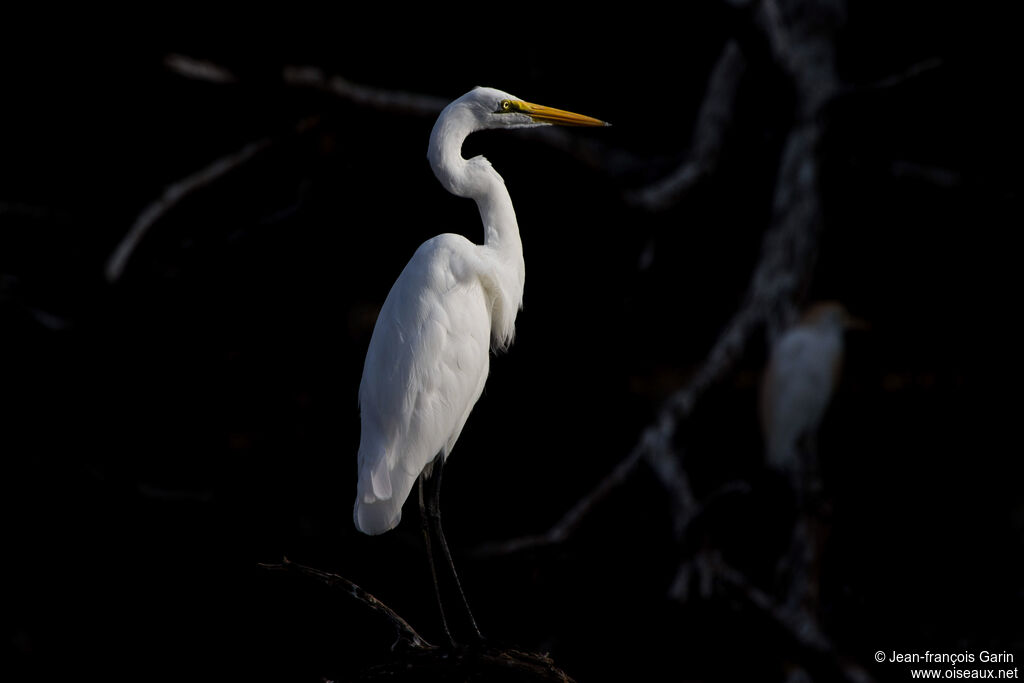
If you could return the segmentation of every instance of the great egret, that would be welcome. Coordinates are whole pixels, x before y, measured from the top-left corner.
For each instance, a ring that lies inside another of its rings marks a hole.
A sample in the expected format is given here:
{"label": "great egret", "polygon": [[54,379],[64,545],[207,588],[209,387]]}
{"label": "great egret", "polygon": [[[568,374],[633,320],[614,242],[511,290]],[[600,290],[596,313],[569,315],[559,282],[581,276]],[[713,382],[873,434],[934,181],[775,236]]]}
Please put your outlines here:
{"label": "great egret", "polygon": [[815,476],[816,434],[838,383],[844,355],[844,332],[849,329],[866,327],[866,323],[850,315],[842,304],[835,302],[822,302],[809,307],[798,322],[782,334],[772,347],[761,389],[760,406],[767,464],[787,474],[797,482],[803,481],[808,474]]}
{"label": "great egret", "polygon": [[477,638],[481,637],[461,589],[441,527],[439,501],[442,468],[484,386],[489,371],[489,349],[507,349],[513,338],[515,319],[523,298],[525,265],[515,212],[503,180],[482,155],[466,160],[460,152],[467,135],[482,129],[531,127],[552,124],[583,126],[608,125],[594,118],[525,102],[497,89],[478,87],[446,106],[431,131],[427,155],[435,176],[450,193],[476,201],[483,223],[484,245],[475,244],[459,234],[441,234],[421,244],[391,289],[378,316],[366,356],[360,387],[361,438],[358,453],[358,481],[354,512],[355,527],[372,536],[392,529],[400,522],[402,507],[417,479],[420,483],[419,494],[424,536],[444,629],[450,639],[431,544],[431,532],[435,532]]}

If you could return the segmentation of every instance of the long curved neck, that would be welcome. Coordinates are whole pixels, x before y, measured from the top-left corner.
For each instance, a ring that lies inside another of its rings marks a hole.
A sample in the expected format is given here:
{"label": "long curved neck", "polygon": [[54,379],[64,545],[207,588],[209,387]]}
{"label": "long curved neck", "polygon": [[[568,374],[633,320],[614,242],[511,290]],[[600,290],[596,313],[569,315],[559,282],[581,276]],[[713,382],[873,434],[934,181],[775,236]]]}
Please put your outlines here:
{"label": "long curved neck", "polygon": [[449,106],[440,116],[431,133],[428,151],[428,159],[437,178],[448,191],[458,196],[474,199],[478,207],[484,230],[484,244],[494,250],[501,257],[514,263],[522,261],[522,246],[516,217],[512,202],[503,180],[486,159],[479,156],[468,160],[462,157],[461,150],[465,138],[476,129],[472,115],[456,106]]}
{"label": "long curved neck", "polygon": [[480,248],[488,267],[481,275],[492,296],[492,338],[497,348],[505,348],[511,343],[514,333],[515,316],[522,305],[525,277],[525,266],[521,239],[513,205],[503,180],[484,157],[478,156],[468,160],[462,157],[461,150],[465,138],[477,128],[473,116],[455,103],[443,112],[432,130],[428,151],[428,159],[437,178],[448,191],[456,195],[473,199],[478,206],[484,230],[484,245]]}

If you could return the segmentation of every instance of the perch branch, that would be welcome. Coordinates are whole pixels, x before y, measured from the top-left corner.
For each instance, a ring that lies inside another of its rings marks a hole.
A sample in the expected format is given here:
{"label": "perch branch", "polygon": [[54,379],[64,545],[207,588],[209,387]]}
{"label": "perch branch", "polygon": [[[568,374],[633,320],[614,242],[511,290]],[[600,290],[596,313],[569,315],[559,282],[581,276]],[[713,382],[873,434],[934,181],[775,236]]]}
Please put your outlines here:
{"label": "perch branch", "polygon": [[342,576],[292,562],[284,558],[281,564],[259,564],[263,568],[274,571],[290,571],[314,580],[347,594],[380,615],[394,627],[397,636],[392,655],[387,661],[370,667],[356,674],[352,680],[363,681],[464,680],[507,680],[561,683],[573,683],[573,679],[556,665],[547,655],[487,644],[464,647],[440,648],[432,645],[423,638],[397,613],[368,592]]}
{"label": "perch branch", "polygon": [[548,656],[507,648],[486,645],[451,650],[437,649],[408,650],[389,661],[366,669],[353,679],[357,682],[386,681],[397,683],[420,681],[508,681],[546,683],[573,683],[573,679],[556,665]]}
{"label": "perch branch", "polygon": [[431,649],[435,647],[423,638],[408,622],[392,609],[361,587],[342,576],[292,562],[284,557],[281,564],[259,564],[263,568],[274,571],[291,571],[322,582],[332,588],[340,590],[365,605],[388,621],[395,629],[398,639],[396,643],[418,650]]}

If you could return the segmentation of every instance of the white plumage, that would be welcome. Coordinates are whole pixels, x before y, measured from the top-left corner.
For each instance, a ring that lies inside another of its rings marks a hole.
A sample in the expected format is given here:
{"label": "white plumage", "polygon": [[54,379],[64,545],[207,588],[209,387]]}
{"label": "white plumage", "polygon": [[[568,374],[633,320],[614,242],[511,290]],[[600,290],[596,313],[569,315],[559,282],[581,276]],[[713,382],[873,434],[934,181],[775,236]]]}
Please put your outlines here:
{"label": "white plumage", "polygon": [[433,128],[427,154],[436,177],[449,192],[476,200],[483,224],[484,244],[479,246],[456,234],[442,234],[421,245],[394,284],[380,312],[368,348],[359,393],[361,425],[354,521],[359,530],[370,535],[386,532],[399,524],[403,505],[419,475],[428,474],[435,459],[448,457],[483,389],[489,371],[489,348],[506,348],[512,341],[515,319],[522,302],[525,274],[523,254],[514,208],[501,177],[484,157],[462,158],[462,141],[472,132],[486,128],[535,126],[550,123],[570,125],[607,125],[595,119],[527,103],[497,89],[477,88],[447,106]]}
{"label": "white plumage", "polygon": [[777,469],[794,473],[802,473],[807,455],[801,451],[805,448],[813,449],[813,442],[838,383],[844,351],[844,332],[853,320],[840,304],[829,302],[810,307],[798,323],[782,334],[773,346],[763,381],[761,395],[761,414],[767,464]]}
{"label": "white plumage", "polygon": [[367,354],[359,395],[362,425],[359,453],[359,479],[355,515],[356,526],[365,533],[378,534],[395,527],[401,519],[401,508],[418,476],[439,453],[448,456],[482,390],[488,373],[491,297],[460,254],[475,246],[457,235],[439,235],[420,246],[389,294],[380,313]]}

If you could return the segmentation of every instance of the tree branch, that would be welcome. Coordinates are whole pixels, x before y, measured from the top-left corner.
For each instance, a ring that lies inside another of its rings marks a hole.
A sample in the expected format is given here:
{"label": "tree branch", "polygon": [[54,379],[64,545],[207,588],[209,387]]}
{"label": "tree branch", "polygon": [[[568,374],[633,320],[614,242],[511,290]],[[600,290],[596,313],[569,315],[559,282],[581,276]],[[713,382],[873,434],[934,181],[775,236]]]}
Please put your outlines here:
{"label": "tree branch", "polygon": [[396,612],[364,589],[342,576],[292,562],[284,557],[281,564],[268,564],[260,563],[261,567],[273,571],[290,571],[319,581],[332,588],[340,590],[365,605],[390,623],[396,631],[397,639],[392,649],[398,644],[418,651],[436,648],[417,633],[409,623]]}
{"label": "tree branch", "polygon": [[693,150],[676,170],[656,182],[627,194],[626,200],[649,210],[662,210],[674,204],[702,178],[712,173],[717,167],[726,132],[732,122],[740,80],[746,68],[746,61],[736,41],[731,39],[726,44],[709,78],[707,91],[698,114],[692,138]]}
{"label": "tree branch", "polygon": [[896,73],[873,82],[860,85],[849,86],[843,89],[843,94],[854,94],[866,91],[887,89],[897,87],[943,66],[944,62],[941,58],[933,57],[916,63],[901,72]]}
{"label": "tree branch", "polygon": [[245,164],[271,145],[272,141],[269,137],[245,145],[240,149],[217,159],[208,165],[192,174],[167,186],[159,198],[149,204],[137,217],[128,232],[117,245],[108,259],[105,270],[105,275],[108,282],[113,283],[120,279],[132,255],[147,232],[169,212],[189,196]]}
{"label": "tree branch", "polygon": [[573,683],[573,678],[557,667],[548,656],[512,649],[493,647],[485,644],[477,647],[469,647],[452,650],[410,650],[400,653],[392,660],[369,668],[361,672],[353,680],[359,683],[374,681],[386,681],[390,683],[419,683],[423,681],[487,681],[491,683]]}
{"label": "tree branch", "polygon": [[396,631],[397,639],[392,646],[393,656],[387,661],[370,667],[356,674],[352,681],[388,681],[392,682],[434,680],[488,680],[496,683],[533,681],[556,683],[573,683],[573,679],[553,663],[549,656],[485,643],[449,648],[440,648],[432,645],[416,632],[406,620],[385,604],[359,586],[342,576],[292,562],[285,558],[280,564],[259,564],[263,568],[273,571],[288,571],[315,580],[349,595],[388,621]]}
{"label": "tree branch", "polygon": [[396,113],[423,116],[437,116],[448,103],[445,99],[429,95],[373,87],[354,83],[337,75],[327,76],[320,68],[309,66],[285,66],[282,71],[282,81],[289,86],[312,88],[326,92],[357,105]]}
{"label": "tree branch", "polygon": [[473,553],[479,557],[489,557],[510,554],[561,543],[568,539],[589,513],[595,507],[627,478],[637,463],[645,454],[639,443],[633,450],[586,495],[570,508],[560,520],[545,532],[540,534],[481,544]]}
{"label": "tree branch", "polygon": [[[358,105],[392,112],[425,116],[436,116],[447,104],[446,100],[434,96],[380,88],[354,83],[337,75],[329,76],[319,68],[312,66],[284,66],[281,71],[281,82],[287,86],[320,90]],[[185,78],[220,84],[239,82],[237,76],[229,69],[221,65],[180,54],[171,54],[164,58],[164,66],[169,70]]]}
{"label": "tree branch", "polygon": [[813,662],[809,662],[807,668],[826,668],[831,670],[826,678],[837,678],[848,683],[870,683],[873,679],[864,669],[855,663],[846,661],[839,654],[834,644],[820,629],[816,619],[805,612],[787,609],[770,595],[751,583],[744,574],[716,557],[709,560],[714,576],[724,589],[741,597],[748,606],[763,614],[773,623],[801,650],[812,656]]}
{"label": "tree branch", "polygon": [[236,75],[227,68],[209,61],[197,59],[186,55],[176,54],[165,55],[163,62],[165,68],[181,76],[197,80],[221,84],[238,82]]}

